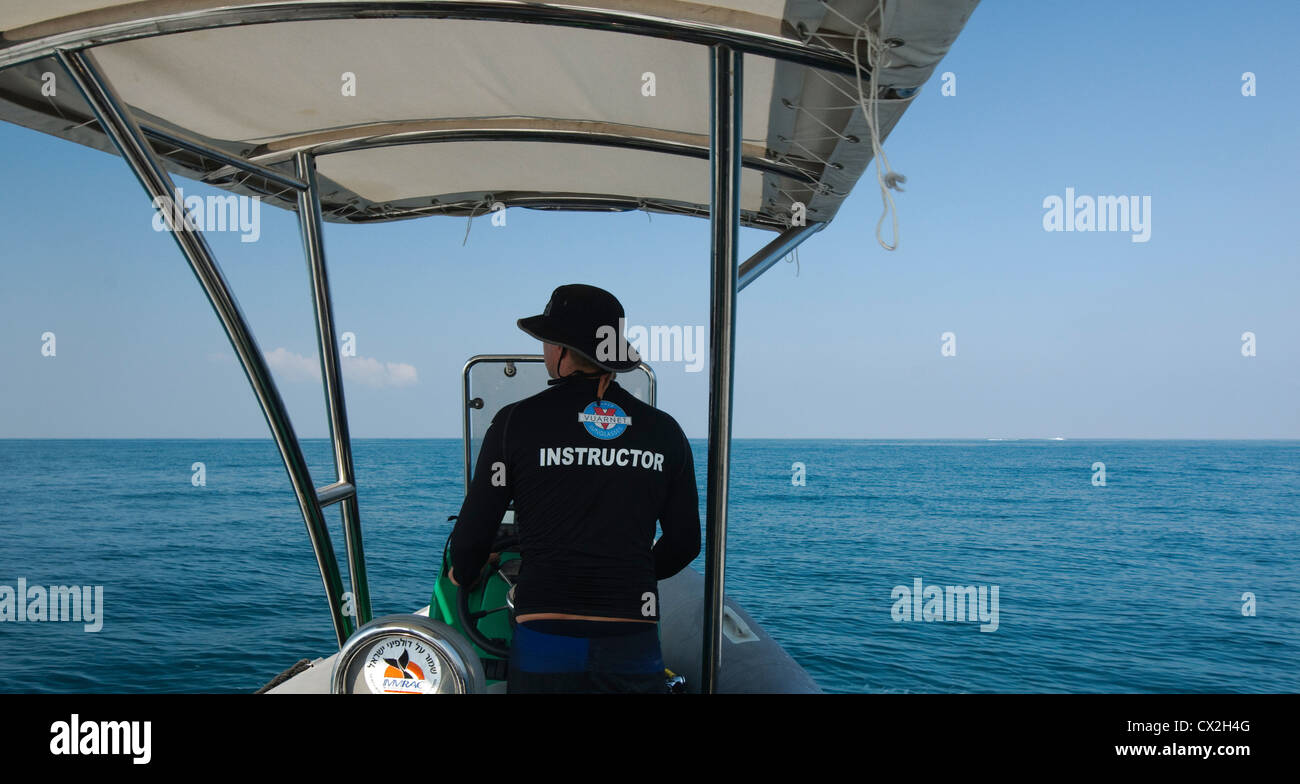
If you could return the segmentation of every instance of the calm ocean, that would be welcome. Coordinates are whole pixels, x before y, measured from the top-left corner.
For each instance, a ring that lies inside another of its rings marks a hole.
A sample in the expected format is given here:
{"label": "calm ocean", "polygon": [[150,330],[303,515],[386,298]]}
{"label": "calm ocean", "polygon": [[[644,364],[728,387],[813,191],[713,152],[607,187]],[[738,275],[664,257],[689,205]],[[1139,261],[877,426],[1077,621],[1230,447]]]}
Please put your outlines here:
{"label": "calm ocean", "polygon": [[[727,591],[829,692],[1300,692],[1300,442],[1092,441],[826,441],[740,440],[734,443]],[[328,655],[335,647],[322,588],[301,518],[273,442],[229,440],[0,440],[0,467],[7,511],[0,519],[0,585],[102,585],[103,629],[91,634],[75,623],[0,623],[0,692],[251,692],[300,658]],[[461,442],[452,439],[354,441],[368,569],[375,615],[409,611],[427,605],[442,546],[462,496]],[[997,629],[982,633],[979,622],[894,620],[894,588],[940,585],[998,587]],[[319,485],[332,480],[327,441],[304,443]],[[337,508],[331,508],[335,549],[344,563]],[[792,463],[806,465],[806,485],[792,485]],[[703,496],[704,443],[693,442]],[[1105,463],[1105,486],[1095,486],[1093,464]],[[204,463],[205,487],[191,482],[198,462]]]}

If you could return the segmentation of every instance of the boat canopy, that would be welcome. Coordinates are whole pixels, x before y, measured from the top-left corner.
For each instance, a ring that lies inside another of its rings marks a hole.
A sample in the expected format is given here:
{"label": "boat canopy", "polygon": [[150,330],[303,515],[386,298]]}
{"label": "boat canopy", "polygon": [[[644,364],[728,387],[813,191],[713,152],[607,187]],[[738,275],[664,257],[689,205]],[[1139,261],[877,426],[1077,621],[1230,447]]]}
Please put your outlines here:
{"label": "boat canopy", "polygon": [[[577,4],[506,0],[267,0],[251,3],[198,0],[7,0],[0,8],[0,118],[123,156],[164,219],[220,320],[268,421],[307,526],[340,647],[371,618],[356,482],[323,239],[322,221],[374,222],[441,214],[471,216],[512,206],[559,210],[644,210],[708,217],[710,224],[710,381],[700,690],[715,691],[721,669],[736,293],[829,222],[874,155],[885,163],[881,144],[959,33],[979,0],[729,0],[714,4],[656,0],[579,0]],[[313,477],[270,368],[202,231],[175,208],[173,173],[296,210],[307,260],[334,458],[334,481],[321,485]],[[340,504],[351,590],[346,594],[323,510]],[[738,257],[739,226],[768,228],[780,234],[742,264]],[[886,205],[897,181],[883,164],[876,175]]]}
{"label": "boat canopy", "polygon": [[[79,91],[59,67],[57,52],[90,48],[101,73],[117,90],[168,171],[295,210],[299,193],[273,175],[293,176],[296,152],[315,157],[323,219],[336,222],[371,222],[435,215],[480,215],[503,206],[584,210],[642,210],[707,217],[710,209],[710,61],[708,44],[724,43],[745,54],[741,121],[740,223],[784,231],[803,209],[808,222],[828,223],[871,161],[874,146],[860,96],[870,99],[870,35],[888,52],[875,72],[879,140],[889,133],[958,35],[978,0],[912,0],[885,4],[883,26],[877,0],[578,0],[561,4],[507,0],[396,2],[210,2],[203,0],[5,0],[0,12],[0,118],[116,154]],[[258,164],[261,172],[223,163],[223,155]]]}

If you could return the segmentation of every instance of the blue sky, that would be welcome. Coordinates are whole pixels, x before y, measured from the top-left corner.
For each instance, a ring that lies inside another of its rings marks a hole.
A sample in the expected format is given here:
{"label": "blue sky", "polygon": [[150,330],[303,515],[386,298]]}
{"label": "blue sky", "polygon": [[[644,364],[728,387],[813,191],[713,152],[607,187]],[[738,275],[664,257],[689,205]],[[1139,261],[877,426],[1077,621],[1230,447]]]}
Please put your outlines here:
{"label": "blue sky", "polygon": [[[873,239],[880,198],[870,173],[845,203],[834,224],[804,244],[798,265],[781,263],[738,297],[735,437],[968,438],[1300,438],[1300,255],[1294,235],[1300,115],[1294,34],[1300,14],[1295,4],[984,3],[939,69],[956,75],[957,95],[942,96],[937,79],[928,84],[885,145],[893,165],[909,179],[899,202],[903,246],[888,254]],[[0,126],[0,231],[0,437],[265,437],[267,427],[212,310],[170,237],[150,230],[151,206],[126,166],[115,157],[5,124]],[[347,382],[353,437],[459,437],[459,371],[470,354],[541,350],[513,322],[540,311],[555,285],[585,281],[614,291],[636,324],[708,325],[708,222],[667,216],[558,214],[512,209],[504,229],[478,218],[464,247],[465,219],[435,218],[377,226],[326,226],[338,328],[357,335],[357,352],[381,370]],[[266,207],[260,242],[241,244],[233,233],[210,239],[264,350],[314,357],[311,305],[294,215]],[[1135,244],[1126,233],[1043,231],[1043,199],[1069,187],[1078,194],[1150,196],[1151,240]],[[694,438],[706,435],[707,373],[660,364],[660,402]],[[321,391],[287,363],[278,375],[294,421],[304,438],[327,434]],[[758,250],[772,235],[746,229],[741,255]],[[944,332],[956,333],[956,357],[940,355]],[[1257,356],[1241,356],[1244,331],[1256,334]],[[45,331],[56,333],[57,356],[40,354]],[[1240,93],[1245,71],[1256,73],[1257,96]]]}

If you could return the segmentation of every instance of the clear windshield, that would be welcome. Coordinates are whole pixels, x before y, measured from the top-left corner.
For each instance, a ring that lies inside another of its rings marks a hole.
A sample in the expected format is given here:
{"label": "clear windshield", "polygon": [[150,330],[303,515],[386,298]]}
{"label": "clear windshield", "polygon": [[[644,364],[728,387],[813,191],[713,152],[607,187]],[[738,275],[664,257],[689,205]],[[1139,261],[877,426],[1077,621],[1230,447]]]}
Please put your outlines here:
{"label": "clear windshield", "polygon": [[[549,377],[541,355],[516,355],[512,356],[482,356],[471,359],[466,365],[464,381],[465,427],[466,438],[465,461],[465,482],[467,488],[482,440],[493,418],[502,407],[545,390]],[[618,374],[616,381],[634,397],[651,405],[655,404],[655,380],[652,370],[644,363],[634,370]]]}

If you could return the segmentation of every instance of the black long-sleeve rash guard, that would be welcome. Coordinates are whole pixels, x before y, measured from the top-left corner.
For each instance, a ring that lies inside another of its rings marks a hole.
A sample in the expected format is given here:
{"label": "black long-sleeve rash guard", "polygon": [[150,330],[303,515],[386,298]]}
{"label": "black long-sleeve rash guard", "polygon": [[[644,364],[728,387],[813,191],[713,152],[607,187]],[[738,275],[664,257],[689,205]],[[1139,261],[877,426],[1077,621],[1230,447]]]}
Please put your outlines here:
{"label": "black long-sleeve rash guard", "polygon": [[[539,394],[500,409],[485,435],[470,487],[451,537],[450,555],[455,577],[463,587],[473,582],[488,557],[492,541],[509,503],[514,500],[522,561],[515,597],[516,614],[558,613],[658,621],[657,581],[676,574],[693,560],[700,551],[700,522],[692,452],[683,431],[673,417],[634,398],[614,381],[610,383],[602,400],[597,400],[595,379],[570,376]],[[657,543],[654,539],[657,519],[663,531]]]}

